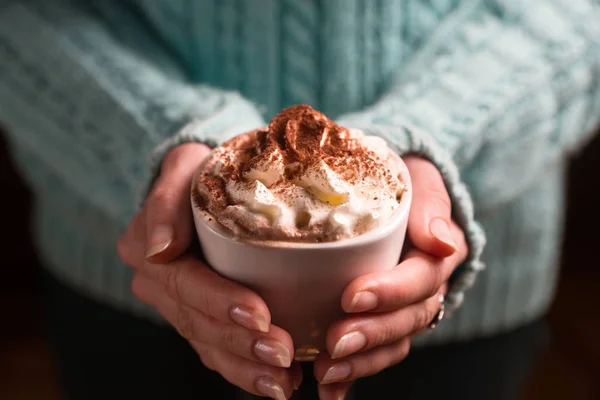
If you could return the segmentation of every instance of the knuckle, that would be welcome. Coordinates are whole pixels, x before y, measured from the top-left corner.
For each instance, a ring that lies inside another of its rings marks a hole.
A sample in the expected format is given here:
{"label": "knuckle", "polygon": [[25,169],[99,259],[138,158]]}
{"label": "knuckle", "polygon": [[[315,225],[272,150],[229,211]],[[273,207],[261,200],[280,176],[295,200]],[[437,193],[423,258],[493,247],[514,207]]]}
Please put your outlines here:
{"label": "knuckle", "polygon": [[425,294],[428,298],[436,294],[443,282],[442,269],[437,265],[430,265],[429,270],[429,277],[427,286]]}
{"label": "knuckle", "polygon": [[131,282],[131,290],[135,297],[139,299],[139,300],[143,302],[147,302],[146,298],[145,297],[145,291],[143,287],[143,282],[140,278],[138,274],[135,274]]}
{"label": "knuckle", "polygon": [[162,277],[162,281],[169,296],[178,303],[182,302],[181,301],[181,295],[180,291],[181,273],[179,266],[171,265],[163,267]]}
{"label": "knuckle", "polygon": [[201,287],[194,286],[194,290],[193,294],[188,290],[189,295],[186,296],[186,286],[191,285],[191,282],[196,282],[192,276],[194,273],[194,265],[191,265],[186,259],[182,262],[178,262],[169,265],[161,266],[161,281],[165,287],[168,295],[174,300],[179,303],[185,303],[206,315],[214,318],[218,320],[222,320],[222,315],[220,315],[221,305],[224,298],[219,292],[209,285],[204,285]]}
{"label": "knuckle", "polygon": [[209,291],[211,289],[207,289],[198,294],[195,300],[198,303],[194,305],[206,315],[219,320],[223,318],[219,314],[219,303],[221,300],[217,300],[217,297],[215,297],[213,292]]}
{"label": "knuckle", "polygon": [[440,303],[437,294],[426,301],[423,307],[420,307],[419,311],[415,315],[413,331],[417,331],[422,329],[428,326],[432,321],[438,312],[440,307]]}
{"label": "knuckle", "polygon": [[431,311],[430,301],[427,301],[424,307],[418,307],[417,311],[414,313],[413,326],[412,332],[415,332],[421,330],[429,324],[433,318],[436,311]]}
{"label": "knuckle", "polygon": [[151,202],[154,208],[162,206],[173,203],[175,200],[177,195],[167,184],[163,183],[163,179],[159,178],[150,196],[149,202]]}
{"label": "knuckle", "polygon": [[436,295],[434,299],[429,301],[428,304],[425,309],[421,323],[421,327],[425,327],[429,325],[433,320],[438,312],[440,308],[440,303]]}
{"label": "knuckle", "polygon": [[201,345],[203,346],[196,346],[196,350],[201,362],[202,362],[205,367],[212,371],[216,371],[216,366],[214,362],[214,357],[212,349],[208,346]]}
{"label": "knuckle", "polygon": [[193,312],[186,307],[179,305],[177,312],[176,323],[176,327],[180,335],[185,338],[189,340],[193,339],[195,334],[195,325]]}
{"label": "knuckle", "polygon": [[381,357],[368,357],[367,360],[366,365],[366,369],[363,374],[360,375],[364,376],[370,376],[376,374],[385,368],[381,360]]}
{"label": "knuckle", "polygon": [[406,285],[403,285],[399,286],[400,290],[396,290],[390,297],[389,302],[392,305],[396,306],[409,304],[411,300],[411,293],[409,289],[403,289]]}
{"label": "knuckle", "polygon": [[407,339],[402,342],[399,349],[398,354],[400,361],[405,359],[409,354],[410,353],[411,345],[410,340]]}
{"label": "knuckle", "polygon": [[444,209],[451,210],[451,201],[445,186],[441,185],[439,186],[432,186],[427,189],[426,198],[428,202],[432,203],[438,209]]}
{"label": "knuckle", "polygon": [[164,158],[162,165],[163,168],[171,168],[176,167],[181,164],[183,159],[185,159],[188,150],[188,146],[184,145],[179,145],[167,153]]}
{"label": "knuckle", "polygon": [[231,328],[227,328],[220,332],[220,337],[222,342],[222,346],[228,350],[233,351],[237,350],[240,346],[239,347],[240,342],[240,338],[239,331]]}
{"label": "knuckle", "polygon": [[390,366],[390,351],[383,352],[381,351],[377,351],[364,358],[364,361],[360,361],[362,365],[357,368],[353,368],[352,370],[357,372],[354,377],[355,378],[371,376],[376,374],[380,372],[386,368]]}
{"label": "knuckle", "polygon": [[216,372],[216,367],[212,363],[207,355],[206,356],[207,351],[205,350],[204,350],[200,353],[199,352],[199,357],[201,362],[205,367],[211,371]]}
{"label": "knuckle", "polygon": [[372,343],[371,342],[371,347],[375,346],[379,346],[388,343],[392,342],[396,337],[397,333],[397,326],[389,320],[384,320],[377,325],[376,334],[374,335],[374,339]]}

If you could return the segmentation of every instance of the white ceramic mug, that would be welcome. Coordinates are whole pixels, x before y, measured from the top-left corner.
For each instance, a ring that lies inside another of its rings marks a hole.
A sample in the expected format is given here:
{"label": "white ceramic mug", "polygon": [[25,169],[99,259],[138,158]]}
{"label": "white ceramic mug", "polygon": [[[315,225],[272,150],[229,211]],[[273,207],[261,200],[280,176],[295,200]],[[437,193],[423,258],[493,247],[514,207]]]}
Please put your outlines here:
{"label": "white ceramic mug", "polygon": [[[296,360],[303,361],[313,360],[319,352],[325,348],[325,334],[331,323],[345,315],[341,307],[341,296],[346,286],[353,280],[362,275],[395,267],[398,263],[404,242],[412,196],[411,182],[406,166],[400,157],[393,155],[398,158],[400,175],[406,187],[398,208],[383,225],[359,236],[334,242],[316,243],[300,243],[277,241],[255,241],[235,238],[231,233],[217,223],[212,216],[195,205],[192,198],[192,205],[195,224],[203,252],[210,266],[223,276],[251,288],[264,300],[270,311],[272,323],[288,331],[294,342]],[[197,182],[198,172],[192,182]]]}

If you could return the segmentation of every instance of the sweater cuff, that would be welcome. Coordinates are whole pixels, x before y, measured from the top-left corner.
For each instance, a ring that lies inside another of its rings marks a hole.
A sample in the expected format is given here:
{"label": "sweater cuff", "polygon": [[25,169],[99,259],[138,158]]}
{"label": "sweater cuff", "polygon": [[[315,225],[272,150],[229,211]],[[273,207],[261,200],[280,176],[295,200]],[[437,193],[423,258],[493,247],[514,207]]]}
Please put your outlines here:
{"label": "sweater cuff", "polygon": [[152,152],[149,159],[146,177],[140,184],[137,197],[137,204],[141,209],[160,171],[162,161],[169,152],[179,145],[192,142],[205,144],[211,147],[215,147],[221,143],[239,134],[256,129],[266,124],[259,110],[250,102],[244,99],[236,93],[232,93],[225,98],[221,107],[209,116],[202,118],[193,119],[179,130],[176,134],[159,144]]}
{"label": "sweater cuff", "polygon": [[399,124],[390,125],[374,124],[350,117],[337,121],[340,125],[361,130],[366,134],[382,137],[387,141],[391,149],[396,151],[399,155],[416,154],[425,158],[435,164],[442,176],[451,199],[453,218],[463,229],[469,249],[469,254],[467,260],[457,268],[451,278],[447,295],[445,297],[446,309],[450,314],[461,305],[464,299],[464,294],[474,283],[477,275],[484,267],[481,257],[486,240],[484,232],[480,224],[475,221],[473,203],[467,187],[460,177],[459,172],[449,153],[438,144],[428,132],[405,121]]}

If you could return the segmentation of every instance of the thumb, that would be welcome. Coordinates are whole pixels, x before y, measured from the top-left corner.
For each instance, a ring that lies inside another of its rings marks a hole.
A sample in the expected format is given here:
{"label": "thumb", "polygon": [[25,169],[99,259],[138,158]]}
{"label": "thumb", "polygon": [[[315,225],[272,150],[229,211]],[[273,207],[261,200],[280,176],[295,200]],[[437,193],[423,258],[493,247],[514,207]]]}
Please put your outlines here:
{"label": "thumb", "polygon": [[458,250],[450,229],[451,223],[451,202],[442,177],[436,166],[425,159],[414,156],[410,156],[405,159],[411,178],[413,197],[408,226],[408,235],[413,244],[419,249],[434,256],[445,257],[452,255]]}
{"label": "thumb", "polygon": [[160,173],[146,202],[146,260],[155,263],[165,263],[174,259],[186,251],[191,243],[194,230],[190,198],[191,180],[196,170],[211,150],[205,145],[196,143],[188,143],[179,146],[170,151],[163,160]]}

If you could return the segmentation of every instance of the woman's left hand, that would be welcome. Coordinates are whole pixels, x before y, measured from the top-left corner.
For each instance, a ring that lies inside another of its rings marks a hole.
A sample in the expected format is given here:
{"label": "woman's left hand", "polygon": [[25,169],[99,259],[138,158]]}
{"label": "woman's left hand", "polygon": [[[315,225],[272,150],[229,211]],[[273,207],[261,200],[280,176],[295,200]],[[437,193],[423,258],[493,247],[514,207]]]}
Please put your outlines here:
{"label": "woman's left hand", "polygon": [[427,329],[440,309],[440,295],[445,293],[447,280],[455,269],[467,258],[468,250],[463,232],[451,217],[451,202],[441,175],[433,164],[420,157],[410,156],[405,158],[411,177],[413,192],[412,206],[409,217],[406,245],[411,246],[398,266],[391,270],[362,276],[349,283],[342,296],[342,307],[346,312],[354,314],[332,324],[327,333],[327,351],[319,355],[314,365],[314,372],[319,383],[319,395],[322,400],[342,400],[354,380],[377,373],[403,360],[409,352],[411,337]]}

